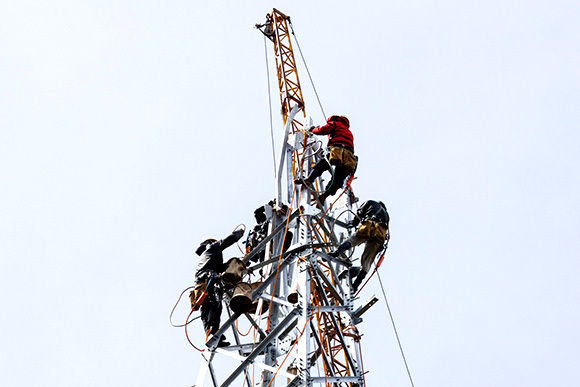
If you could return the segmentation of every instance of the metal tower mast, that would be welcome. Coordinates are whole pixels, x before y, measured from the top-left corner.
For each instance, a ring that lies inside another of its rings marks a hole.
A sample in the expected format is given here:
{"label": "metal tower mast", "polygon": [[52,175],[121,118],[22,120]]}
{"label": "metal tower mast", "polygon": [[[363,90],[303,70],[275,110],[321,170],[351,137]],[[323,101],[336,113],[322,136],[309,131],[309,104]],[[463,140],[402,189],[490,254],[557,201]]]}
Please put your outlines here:
{"label": "metal tower mast", "polygon": [[[289,18],[275,9],[267,17],[267,22],[256,26],[273,42],[284,125],[284,134],[276,179],[276,200],[264,206],[269,224],[267,236],[243,258],[248,276],[260,274],[259,281],[252,286],[251,301],[257,304],[255,313],[235,313],[228,309],[229,317],[206,345],[195,387],[203,387],[209,370],[213,387],[242,386],[264,387],[287,386],[311,386],[318,385],[348,387],[365,387],[360,348],[361,336],[357,328],[361,316],[376,299],[372,299],[365,305],[355,309],[356,298],[351,289],[351,281],[346,272],[351,265],[350,257],[335,258],[327,254],[350,235],[346,224],[353,218],[350,201],[353,197],[349,183],[342,193],[328,199],[328,207],[317,203],[316,192],[294,185],[294,178],[308,172],[313,164],[322,157],[320,142],[311,137],[304,137],[302,128],[311,125],[306,115],[288,28]],[[228,331],[232,331],[236,344],[223,348],[218,348],[219,336]],[[253,260],[260,252],[265,252],[263,260],[254,264]],[[322,182],[319,178],[314,187],[321,186]],[[232,358],[227,366],[224,358]],[[242,337],[241,330],[249,333]]]}

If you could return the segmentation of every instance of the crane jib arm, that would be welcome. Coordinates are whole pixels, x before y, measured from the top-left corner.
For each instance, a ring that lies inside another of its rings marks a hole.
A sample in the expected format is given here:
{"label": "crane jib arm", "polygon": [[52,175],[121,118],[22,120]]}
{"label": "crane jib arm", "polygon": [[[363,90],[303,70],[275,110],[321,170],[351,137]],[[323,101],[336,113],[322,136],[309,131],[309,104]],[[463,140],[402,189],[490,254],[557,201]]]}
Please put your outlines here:
{"label": "crane jib arm", "polygon": [[[286,124],[289,114],[293,106],[297,105],[302,113],[302,117],[305,117],[304,102],[297,71],[290,35],[288,23],[290,18],[274,8],[272,13],[268,14],[265,23],[256,25],[257,28],[274,43],[274,49],[276,62],[277,76],[280,95],[281,109],[284,124]],[[292,133],[298,130],[302,127],[302,122],[295,119],[292,122]]]}

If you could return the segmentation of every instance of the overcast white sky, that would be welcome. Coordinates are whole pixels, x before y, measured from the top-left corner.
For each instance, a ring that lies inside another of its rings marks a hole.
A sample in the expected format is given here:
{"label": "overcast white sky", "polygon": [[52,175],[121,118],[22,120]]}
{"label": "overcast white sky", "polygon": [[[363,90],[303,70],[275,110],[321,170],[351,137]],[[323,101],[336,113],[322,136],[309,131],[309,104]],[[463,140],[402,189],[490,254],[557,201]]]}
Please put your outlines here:
{"label": "overcast white sky", "polygon": [[[274,187],[263,36],[253,28],[275,6],[290,16],[326,114],[346,114],[351,122],[360,163],[354,188],[360,199],[383,199],[391,215],[391,243],[381,274],[416,387],[437,386],[519,386],[580,385],[580,253],[580,113],[580,4],[576,1],[380,1],[256,2],[224,1],[17,1],[0,3],[0,384],[7,386],[190,386],[195,381],[200,355],[188,345],[182,330],[170,327],[167,317],[180,292],[193,283],[196,245],[206,236],[224,237],[239,223],[253,224],[253,210],[273,197]],[[360,327],[368,386],[410,386],[383,300],[369,311]],[[309,113],[318,125],[324,121],[303,67],[299,69]],[[363,291],[363,299],[381,291],[376,278]],[[194,324],[191,335],[201,343],[200,327]],[[282,134],[276,120],[276,150]],[[274,117],[278,116],[278,101],[274,90]],[[233,246],[226,255],[238,254]]]}

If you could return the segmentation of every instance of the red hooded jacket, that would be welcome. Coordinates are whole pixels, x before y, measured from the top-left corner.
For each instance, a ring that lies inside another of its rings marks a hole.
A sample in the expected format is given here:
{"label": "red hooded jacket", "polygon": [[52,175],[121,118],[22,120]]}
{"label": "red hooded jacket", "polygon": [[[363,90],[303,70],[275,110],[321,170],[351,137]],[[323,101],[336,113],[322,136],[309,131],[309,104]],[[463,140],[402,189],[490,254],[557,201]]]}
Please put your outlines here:
{"label": "red hooded jacket", "polygon": [[316,135],[328,135],[328,146],[341,146],[350,150],[354,153],[354,142],[353,135],[349,128],[350,126],[348,119],[346,117],[334,115],[327,119],[327,124],[323,126],[313,128],[312,133]]}

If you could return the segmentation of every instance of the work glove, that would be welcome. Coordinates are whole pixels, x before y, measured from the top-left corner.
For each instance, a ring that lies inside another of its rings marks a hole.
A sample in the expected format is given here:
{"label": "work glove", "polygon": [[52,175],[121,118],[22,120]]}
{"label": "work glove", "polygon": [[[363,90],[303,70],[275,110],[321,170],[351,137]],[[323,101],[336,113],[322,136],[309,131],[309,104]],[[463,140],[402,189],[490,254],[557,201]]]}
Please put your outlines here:
{"label": "work glove", "polygon": [[236,239],[240,239],[243,235],[244,233],[244,229],[237,229],[239,230],[235,230],[233,233],[236,238]]}
{"label": "work glove", "polygon": [[309,127],[305,130],[305,136],[307,137],[311,135],[312,135],[312,130],[317,127],[313,126],[311,126]]}

